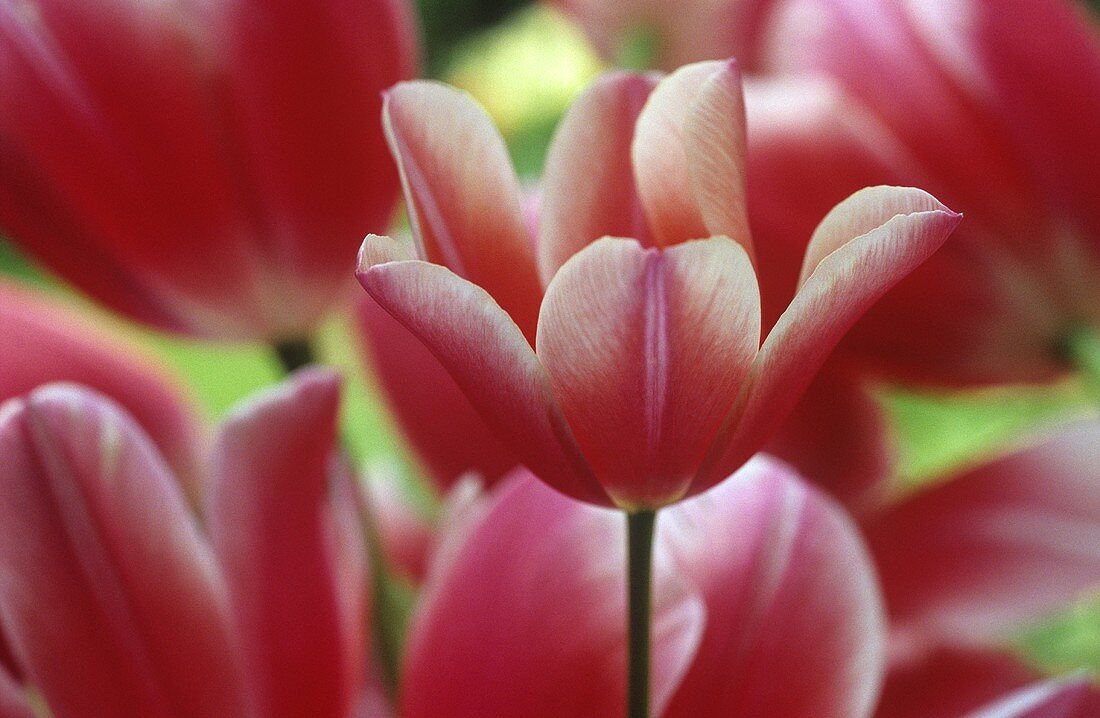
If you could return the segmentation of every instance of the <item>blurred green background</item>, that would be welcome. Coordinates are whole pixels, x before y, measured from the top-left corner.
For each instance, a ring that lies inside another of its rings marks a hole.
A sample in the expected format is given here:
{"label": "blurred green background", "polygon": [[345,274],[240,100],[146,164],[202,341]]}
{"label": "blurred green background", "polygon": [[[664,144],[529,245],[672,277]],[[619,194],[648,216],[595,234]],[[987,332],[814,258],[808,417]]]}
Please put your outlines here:
{"label": "blurred green background", "polygon": [[[552,131],[570,99],[603,68],[578,32],[553,10],[518,0],[420,0],[425,72],[468,90],[485,106],[502,130],[522,178],[530,180],[538,175]],[[1081,388],[1072,382],[1054,387],[1007,388],[960,395],[919,395],[883,387],[881,394],[896,430],[899,460],[897,481],[909,488],[998,451],[1043,426],[1091,411]],[[62,293],[87,313],[89,322],[108,324],[136,339],[178,373],[212,422],[237,401],[280,377],[281,369],[267,346],[216,345],[180,339],[138,328],[111,317],[41,273],[7,242],[0,241],[0,272],[53,293]],[[359,363],[356,342],[346,317],[334,316],[325,326],[318,344],[323,360],[343,369],[349,380],[345,413],[345,431],[356,459],[392,463],[422,500],[421,475],[372,387],[372,379]],[[1017,643],[1036,664],[1053,672],[1086,666],[1100,671],[1100,600],[1090,599],[1020,636]],[[1100,0],[1089,0],[1099,10]]]}

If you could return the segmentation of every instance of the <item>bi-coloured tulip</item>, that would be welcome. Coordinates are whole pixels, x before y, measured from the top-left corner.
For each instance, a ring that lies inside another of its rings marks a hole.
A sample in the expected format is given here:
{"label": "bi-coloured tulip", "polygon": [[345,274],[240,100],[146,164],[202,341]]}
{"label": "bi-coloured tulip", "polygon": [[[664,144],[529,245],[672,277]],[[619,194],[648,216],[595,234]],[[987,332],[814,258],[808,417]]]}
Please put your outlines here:
{"label": "bi-coloured tulip", "polygon": [[[290,717],[346,718],[365,696],[367,600],[362,541],[351,487],[333,460],[339,382],[329,374],[305,373],[242,406],[224,424],[215,452],[204,527],[191,514],[178,482],[144,431],[117,404],[85,388],[54,383],[0,407],[0,508],[0,614],[18,672],[57,718],[81,716]],[[12,705],[11,716],[31,715],[22,685],[0,668],[0,709]]]}
{"label": "bi-coloured tulip", "polygon": [[397,196],[397,175],[385,148],[380,123],[380,90],[413,74],[415,43],[405,0],[235,0],[231,2],[5,0],[0,6],[0,230],[37,260],[110,308],[163,328],[207,337],[274,341],[301,339],[346,286],[350,257],[366,232],[386,231]]}
{"label": "bi-coloured tulip", "polygon": [[537,254],[522,212],[518,183],[500,138],[483,112],[461,92],[427,82],[398,85],[385,98],[384,124],[404,185],[417,257],[389,238],[369,236],[361,251],[359,277],[368,294],[430,348],[498,437],[538,476],[570,497],[635,510],[659,507],[701,492],[729,475],[755,453],[793,405],[842,335],[877,298],[939,247],[960,218],[921,190],[877,186],[857,193],[829,212],[809,240],[798,287],[786,296],[786,311],[773,323],[761,324],[761,286],[746,214],[744,128],[740,72],[732,60],[688,66],[659,81],[652,76],[613,73],[598,81],[583,94],[564,119],[549,153],[542,198]]}

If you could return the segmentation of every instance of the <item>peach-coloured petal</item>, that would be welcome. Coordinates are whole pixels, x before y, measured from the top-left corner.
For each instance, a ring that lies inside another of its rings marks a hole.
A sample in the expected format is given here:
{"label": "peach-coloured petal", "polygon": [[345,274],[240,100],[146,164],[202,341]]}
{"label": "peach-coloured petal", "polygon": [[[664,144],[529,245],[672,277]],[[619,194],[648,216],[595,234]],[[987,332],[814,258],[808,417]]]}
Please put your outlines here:
{"label": "peach-coloured petal", "polygon": [[604,238],[580,252],[561,268],[548,288],[539,322],[537,349],[575,435],[605,489],[623,507],[655,507],[680,499],[748,372],[759,343],[759,297],[751,264],[742,247],[726,237],[684,243],[667,249],[644,249],[634,240]]}
{"label": "peach-coloured petal", "polygon": [[307,370],[293,375],[286,383],[248,400],[225,422],[216,447],[208,510],[210,534],[228,583],[255,705],[264,717],[313,715],[319,718],[344,718],[358,698],[364,669],[367,604],[364,551],[354,495],[335,455],[339,380],[323,370]]}
{"label": "peach-coloured petal", "polygon": [[876,300],[940,247],[962,218],[925,193],[911,188],[877,187],[861,190],[835,208],[820,224],[807,248],[799,291],[765,340],[755,360],[749,384],[730,416],[715,448],[716,452],[697,478],[693,490],[700,490],[724,478],[757,451],[792,409],[842,336]]}
{"label": "peach-coloured petal", "polygon": [[[498,487],[473,525],[463,527],[451,554],[434,566],[412,625],[404,663],[401,714],[407,718],[509,716],[559,718],[563,716],[622,716],[625,705],[625,523],[621,512],[595,508],[559,495],[523,471]],[[686,670],[703,629],[704,611],[698,596],[673,574],[659,551],[655,566],[652,693],[658,714]]]}
{"label": "peach-coloured petal", "polygon": [[391,150],[397,160],[419,258],[447,266],[460,276],[484,288],[529,336],[533,338],[541,292],[533,249],[524,220],[519,185],[503,142],[487,114],[465,93],[438,83],[419,81],[399,84],[386,93],[384,123]]}
{"label": "peach-coloured petal", "polygon": [[632,152],[638,191],[657,242],[664,245],[716,235],[730,236],[752,255],[752,242],[748,227],[745,198],[745,116],[740,71],[734,60],[699,63],[682,68],[661,81],[650,95],[638,119]]}
{"label": "peach-coloured petal", "polygon": [[548,483],[566,494],[599,504],[609,504],[609,497],[594,477],[555,398],[547,374],[519,327],[488,293],[443,267],[414,259],[359,268],[358,279],[373,299],[423,342],[447,370],[480,415],[506,445],[514,450],[518,459]]}
{"label": "peach-coloured petal", "polygon": [[178,486],[147,437],[123,411],[100,395],[70,385],[47,385],[24,399],[11,400],[0,408],[0,504],[5,510],[0,526],[0,607],[7,636],[29,682],[39,690],[55,715],[139,716],[181,714],[214,718],[243,714],[243,692],[236,648],[229,626],[225,592],[212,557]]}
{"label": "peach-coloured petal", "polygon": [[595,81],[574,102],[560,123],[547,155],[539,220],[539,268],[544,285],[549,283],[560,266],[578,251],[603,236],[633,237],[646,246],[651,244],[649,228],[636,190],[631,154],[636,119],[657,81],[654,76],[613,71]]}
{"label": "peach-coloured petal", "polygon": [[1100,460],[1100,422],[1090,421],[1067,428],[1040,444],[1018,452],[921,491],[868,520],[864,529],[876,558],[894,623],[931,638],[983,642],[998,641],[1006,632],[1069,605],[1083,590],[1100,583]]}
{"label": "peach-coloured petal", "polygon": [[703,592],[707,611],[707,629],[694,662],[665,716],[669,718],[694,718],[704,716],[782,716],[786,718],[858,718],[871,715],[884,671],[885,617],[872,564],[855,526],[840,507],[799,480],[789,467],[769,457],[759,456],[714,490],[664,510],[659,517],[659,543],[668,546],[687,578]]}

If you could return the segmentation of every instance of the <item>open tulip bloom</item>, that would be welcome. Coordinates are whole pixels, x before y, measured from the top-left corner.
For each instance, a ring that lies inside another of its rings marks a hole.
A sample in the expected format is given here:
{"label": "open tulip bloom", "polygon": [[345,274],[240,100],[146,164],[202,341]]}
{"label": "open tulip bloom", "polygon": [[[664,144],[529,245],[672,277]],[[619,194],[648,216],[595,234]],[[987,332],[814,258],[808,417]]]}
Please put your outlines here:
{"label": "open tulip bloom", "polygon": [[[740,72],[733,60],[689,65],[664,78],[622,73],[607,75],[585,91],[563,120],[548,156],[536,253],[522,211],[518,184],[501,139],[484,113],[461,92],[428,82],[398,85],[385,98],[383,122],[404,186],[418,259],[389,238],[369,236],[361,249],[359,280],[370,295],[432,350],[486,421],[540,479],[572,498],[628,511],[633,639],[648,617],[651,536],[656,509],[700,493],[732,474],[757,451],[795,403],[844,332],[877,298],[938,248],[961,218],[921,190],[877,186],[857,193],[828,213],[809,240],[798,289],[773,327],[761,327],[761,294],[745,207],[745,131]],[[643,639],[631,652],[632,687],[649,668]],[[632,710],[642,716],[648,692],[631,690]]]}

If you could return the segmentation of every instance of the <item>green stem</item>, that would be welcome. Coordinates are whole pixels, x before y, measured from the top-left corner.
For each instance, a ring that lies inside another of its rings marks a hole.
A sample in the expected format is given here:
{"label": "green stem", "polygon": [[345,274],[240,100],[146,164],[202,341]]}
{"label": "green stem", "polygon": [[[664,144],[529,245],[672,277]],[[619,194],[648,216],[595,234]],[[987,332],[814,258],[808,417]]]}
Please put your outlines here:
{"label": "green stem", "polygon": [[[373,511],[364,491],[357,488],[356,493],[364,538],[370,562],[371,580],[373,595],[373,614],[372,627],[374,650],[377,655],[383,685],[392,700],[396,695],[398,684],[398,669],[404,621],[402,610],[387,567]],[[310,339],[298,339],[274,343],[272,348],[285,372],[289,374],[307,365],[316,363],[317,357]],[[354,465],[346,448],[347,442],[342,440],[342,451],[349,465]]]}
{"label": "green stem", "polygon": [[272,347],[285,373],[289,374],[305,366],[316,362],[316,356],[310,339],[295,339],[273,343]]}
{"label": "green stem", "polygon": [[1095,401],[1100,403],[1100,329],[1093,327],[1083,327],[1068,335],[1066,346],[1070,361],[1078,368],[1087,389]]}
{"label": "green stem", "polygon": [[656,510],[644,510],[627,514],[628,592],[628,718],[649,718],[650,641],[651,623],[652,563],[652,552],[656,519]]}

